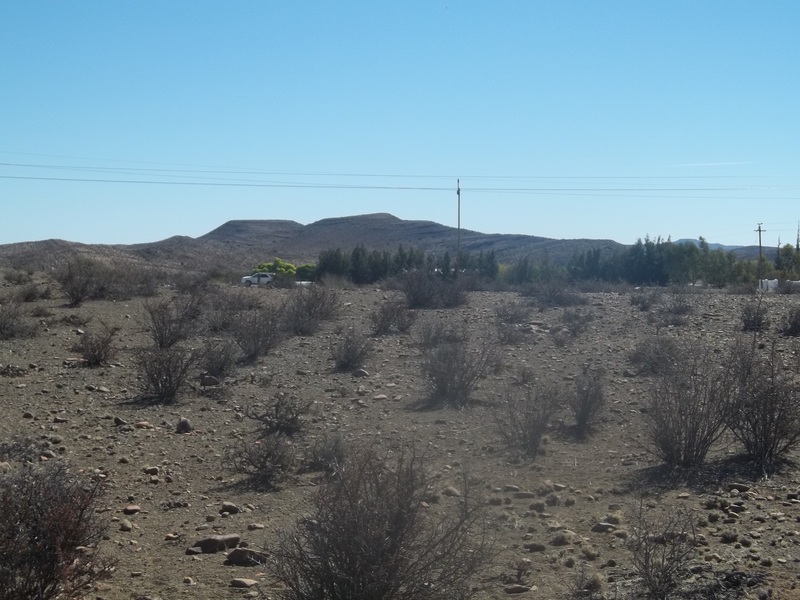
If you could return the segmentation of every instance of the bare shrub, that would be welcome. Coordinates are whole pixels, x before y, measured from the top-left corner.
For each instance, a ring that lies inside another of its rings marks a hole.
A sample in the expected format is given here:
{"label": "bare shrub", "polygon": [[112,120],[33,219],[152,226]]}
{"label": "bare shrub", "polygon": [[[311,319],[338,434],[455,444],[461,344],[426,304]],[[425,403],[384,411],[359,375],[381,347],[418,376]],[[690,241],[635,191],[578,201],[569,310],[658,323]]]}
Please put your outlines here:
{"label": "bare shrub", "polygon": [[385,458],[371,448],[356,453],[335,476],[324,480],[314,497],[311,519],[286,533],[275,548],[271,548],[271,560],[268,565],[271,575],[285,587],[282,597],[288,600],[366,600],[374,598],[385,600],[437,600],[470,598],[476,594],[470,583],[491,558],[491,546],[486,536],[483,509],[465,477],[458,505],[449,510],[433,511],[425,506],[433,482],[422,458],[409,449],[404,449],[392,458]]}
{"label": "bare shrub", "polygon": [[197,362],[197,354],[193,351],[176,346],[168,348],[160,348],[142,349],[136,355],[136,361],[140,379],[142,398],[167,403],[174,402],[179,392],[186,382],[190,372]]}
{"label": "bare shrub", "polygon": [[570,336],[574,338],[579,336],[587,330],[594,317],[593,313],[577,309],[572,309],[566,308],[559,319],[564,329],[568,331]]}
{"label": "bare shrub", "polygon": [[495,320],[498,338],[499,343],[511,345],[520,343],[525,337],[525,332],[519,326],[528,321],[532,310],[530,306],[524,304],[512,302],[507,302],[495,308]]}
{"label": "bare shrub", "polygon": [[662,336],[651,336],[638,343],[628,355],[628,360],[635,368],[638,374],[651,375],[657,375],[666,373],[671,370],[680,353],[680,346],[673,338]]}
{"label": "bare shrub", "polygon": [[447,343],[458,344],[466,343],[468,337],[466,330],[462,327],[455,326],[439,321],[426,320],[419,326],[415,341],[424,350],[428,350]]}
{"label": "bare shrub", "polygon": [[656,306],[661,303],[661,293],[656,290],[635,290],[630,297],[630,304],[643,312],[647,312]]}
{"label": "bare shrub", "polygon": [[0,340],[5,340],[19,338],[32,337],[36,332],[35,327],[27,322],[22,306],[18,302],[0,301]]}
{"label": "bare shrub", "polygon": [[414,271],[406,273],[402,279],[402,290],[405,295],[409,309],[418,309],[433,308],[438,305],[439,297],[439,290],[441,282],[440,278],[434,274],[421,271]]}
{"label": "bare shrub", "polygon": [[229,333],[233,330],[235,322],[243,312],[260,309],[262,305],[261,297],[253,294],[248,293],[240,289],[235,290],[222,290],[209,295],[208,307],[204,314],[205,328],[210,332],[215,334],[224,333]]}
{"label": "bare shrub", "polygon": [[390,334],[396,332],[406,332],[410,328],[414,321],[415,315],[408,307],[404,301],[391,299],[383,302],[370,314],[370,318],[373,328],[373,333],[380,336]]}
{"label": "bare shrub", "polygon": [[663,307],[664,312],[676,316],[688,316],[695,310],[691,299],[691,295],[682,291],[673,290],[664,298]]}
{"label": "bare shrub", "polygon": [[321,322],[334,318],[340,307],[340,301],[336,291],[322,286],[313,285],[309,287],[297,288],[291,293],[290,297],[283,306],[284,322],[286,328],[291,334],[299,336],[311,336],[318,330]]}
{"label": "bare shrub", "polygon": [[51,462],[41,466],[25,463],[12,472],[0,475],[0,600],[36,599],[40,600],[77,599],[85,596],[89,587],[96,582],[110,576],[114,564],[100,555],[99,546],[108,526],[99,519],[101,492],[100,483],[81,480],[70,472],[62,462]]}
{"label": "bare shrub", "polygon": [[421,368],[428,394],[426,399],[429,406],[451,405],[461,408],[468,406],[471,400],[471,395],[480,378],[484,377],[496,363],[496,348],[491,341],[485,340],[473,350],[467,342],[461,343],[445,342],[424,351]]}
{"label": "bare shrub", "polygon": [[713,352],[698,344],[682,343],[673,368],[658,377],[651,389],[645,412],[645,433],[650,445],[650,450],[665,464],[672,467],[692,467],[702,464],[709,450],[724,431],[735,379],[729,368],[717,361]]}
{"label": "bare shrub", "polygon": [[635,569],[641,579],[641,583],[649,597],[658,600],[669,600],[682,581],[689,575],[689,565],[696,555],[697,536],[694,521],[690,511],[680,508],[672,508],[663,512],[649,513],[641,501],[636,507],[629,511],[632,530],[626,545]]}
{"label": "bare shrub", "polygon": [[51,297],[51,292],[50,288],[36,283],[32,282],[25,284],[16,292],[15,297],[17,301],[29,303],[41,299],[45,299]]}
{"label": "bare shrub", "polygon": [[100,332],[87,332],[79,338],[79,341],[73,346],[73,350],[80,353],[89,367],[96,367],[107,364],[116,356],[117,350],[113,343],[113,339],[120,329],[117,327],[113,327],[101,322]]}
{"label": "bare shrub", "polygon": [[188,338],[193,332],[196,326],[194,321],[198,318],[200,301],[198,297],[193,295],[183,295],[156,301],[145,301],[144,306],[146,325],[155,344],[159,348],[168,348]]}
{"label": "bare shrub", "polygon": [[444,280],[440,281],[438,293],[438,305],[444,308],[455,308],[466,305],[468,300],[467,286],[467,282],[460,278],[453,280]]}
{"label": "bare shrub", "polygon": [[541,443],[553,418],[565,400],[564,394],[557,384],[550,382],[538,382],[520,391],[507,391],[503,402],[494,412],[495,423],[502,438],[511,450],[523,452],[533,458],[540,453]]}
{"label": "bare shrub", "polygon": [[520,292],[524,297],[529,297],[534,304],[541,310],[557,307],[569,307],[587,304],[587,299],[574,290],[569,288],[565,282],[556,279],[546,281],[529,285]]}
{"label": "bare shrub", "polygon": [[584,439],[588,433],[597,423],[605,407],[605,399],[603,381],[604,370],[600,368],[594,369],[584,366],[581,374],[576,377],[575,384],[575,393],[570,400],[569,404],[575,419],[575,434],[580,439]]}
{"label": "bare shrub", "polygon": [[763,305],[764,294],[757,294],[757,300],[746,303],[742,309],[741,316],[742,330],[749,332],[758,332],[763,331],[768,328],[769,324],[768,312],[766,306]]}
{"label": "bare shrub", "polygon": [[64,267],[56,273],[55,278],[68,300],[70,306],[77,307],[84,301],[90,298],[94,292],[102,265],[95,260],[79,257],[72,260]]}
{"label": "bare shrub", "polygon": [[346,462],[349,454],[348,448],[344,436],[340,433],[332,433],[323,435],[314,439],[307,451],[305,462],[305,468],[311,471],[321,471],[330,475],[335,474],[341,469]]}
{"label": "bare shrub", "polygon": [[251,405],[245,409],[245,415],[249,418],[258,422],[257,434],[259,438],[263,438],[275,435],[291,437],[300,433],[304,425],[304,419],[311,407],[311,402],[301,401],[295,396],[281,392],[275,396],[267,406]]}
{"label": "bare shrub", "polygon": [[283,312],[280,308],[267,306],[260,309],[247,311],[240,314],[238,318],[232,325],[231,333],[236,344],[241,348],[245,361],[252,362],[265,355],[279,345],[284,338],[282,327]]}
{"label": "bare shrub", "polygon": [[345,332],[337,335],[338,340],[333,343],[331,350],[331,356],[334,362],[334,368],[338,371],[352,371],[363,366],[365,361],[373,351],[373,345],[370,339],[361,333],[353,329],[349,329]]}
{"label": "bare shrub", "polygon": [[236,365],[236,361],[238,354],[236,343],[230,340],[213,340],[205,343],[200,356],[200,365],[205,373],[214,377],[223,377],[230,373]]}
{"label": "bare shrub", "polygon": [[783,370],[774,342],[767,357],[760,358],[754,345],[740,342],[734,348],[733,357],[737,382],[737,388],[731,408],[728,412],[728,426],[744,448],[746,455],[765,471],[772,471],[777,462],[800,445],[800,396],[796,387]]}
{"label": "bare shrub", "polygon": [[269,490],[276,489],[288,476],[295,468],[296,458],[295,448],[290,439],[282,435],[270,435],[253,440],[239,440],[227,449],[224,458],[224,463],[236,472],[247,476],[251,484],[259,488]]}
{"label": "bare shrub", "polygon": [[13,285],[24,285],[32,282],[32,274],[24,270],[14,269],[4,271],[3,279],[7,282]]}
{"label": "bare shrub", "polygon": [[500,322],[508,324],[520,324],[527,323],[531,316],[532,308],[528,305],[517,302],[506,302],[496,307],[494,311],[496,319]]}
{"label": "bare shrub", "polygon": [[800,306],[790,307],[779,328],[779,331],[782,335],[790,337],[800,337]]}

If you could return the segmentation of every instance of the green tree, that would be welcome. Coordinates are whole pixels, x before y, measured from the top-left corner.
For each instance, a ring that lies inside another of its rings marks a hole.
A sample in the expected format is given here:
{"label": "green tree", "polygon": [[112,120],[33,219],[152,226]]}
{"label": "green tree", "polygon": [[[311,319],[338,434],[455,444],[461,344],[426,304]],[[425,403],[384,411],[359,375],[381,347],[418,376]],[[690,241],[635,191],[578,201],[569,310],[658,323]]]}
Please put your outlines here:
{"label": "green tree", "polygon": [[252,273],[261,272],[267,272],[274,273],[283,277],[289,277],[294,278],[296,275],[297,267],[293,264],[276,257],[272,262],[263,262],[256,266]]}

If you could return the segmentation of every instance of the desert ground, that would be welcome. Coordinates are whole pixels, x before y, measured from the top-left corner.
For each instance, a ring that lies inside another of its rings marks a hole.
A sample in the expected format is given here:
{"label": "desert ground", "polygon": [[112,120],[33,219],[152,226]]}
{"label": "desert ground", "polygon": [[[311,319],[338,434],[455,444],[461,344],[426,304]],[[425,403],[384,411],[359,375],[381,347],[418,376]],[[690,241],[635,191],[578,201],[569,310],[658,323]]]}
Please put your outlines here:
{"label": "desert ground", "polygon": [[[238,534],[242,545],[268,553],[280,535],[307,517],[323,473],[296,468],[274,489],[260,489],[224,460],[231,446],[254,435],[259,423],[247,417],[250,408],[267,405],[280,395],[308,404],[303,436],[295,441],[299,454],[325,435],[338,434],[350,445],[367,445],[388,452],[410,442],[424,455],[434,477],[432,511],[447,511],[460,501],[450,493],[466,473],[480,491],[495,552],[488,566],[471,581],[479,598],[644,598],[628,547],[638,509],[655,519],[679,510],[693,516],[699,544],[675,597],[730,598],[800,598],[797,587],[800,558],[800,474],[791,459],[769,474],[736,464],[737,444],[727,435],[714,445],[707,467],[687,476],[663,477],[644,433],[644,412],[654,380],[629,361],[636,346],[652,336],[703,341],[710,352],[721,352],[742,331],[741,309],[755,297],[714,290],[660,291],[660,303],[677,294],[692,307],[684,322],[660,324],[632,301],[635,289],[579,293],[586,302],[576,307],[533,307],[510,336],[494,344],[495,360],[476,386],[467,407],[423,408],[427,392],[421,370],[420,330],[438,321],[468,332],[471,342],[497,338],[497,307],[526,304],[531,300],[514,292],[470,292],[464,307],[415,310],[416,319],[408,332],[373,336],[370,316],[383,302],[403,295],[388,287],[334,288],[340,309],[311,336],[290,336],[255,362],[238,365],[217,384],[201,385],[197,370],[172,403],[141,401],[141,376],[135,361],[136,350],[152,345],[144,303],[176,296],[176,289],[161,286],[155,299],[89,300],[71,308],[56,283],[38,274],[33,281],[52,290],[49,296],[20,304],[35,336],[0,340],[0,443],[26,436],[42,446],[40,461],[68,461],[75,471],[104,481],[100,515],[109,525],[100,550],[117,561],[112,575],[86,592],[97,600],[279,598],[280,587],[263,567],[226,565],[227,552],[186,554],[196,540],[211,535]],[[502,409],[509,396],[540,380],[556,383],[568,397],[584,369],[601,369],[606,405],[595,427],[580,441],[571,432],[572,414],[564,404],[552,421],[536,457],[509,449],[502,434]],[[795,339],[777,334],[775,324],[798,296],[771,294],[762,299],[774,323],[757,337],[767,353],[774,339],[785,370],[797,378],[800,360]],[[332,348],[350,328],[371,337],[372,349],[359,372],[337,372],[331,356]],[[81,337],[107,326],[119,329],[113,340],[116,356],[96,369],[83,365],[75,346]],[[213,283],[208,295],[231,294],[275,304],[295,292],[287,289],[248,289]],[[207,331],[204,304],[185,347],[200,347],[208,337],[223,337]],[[562,315],[571,309],[581,315],[583,330],[570,331]],[[8,301],[21,286],[4,280],[0,293]],[[584,591],[579,583],[593,576],[599,587]],[[254,580],[254,587],[231,587],[234,579]],[[192,423],[190,433],[176,432],[182,418]],[[227,501],[237,510],[221,510]],[[725,581],[725,590],[710,584]]]}

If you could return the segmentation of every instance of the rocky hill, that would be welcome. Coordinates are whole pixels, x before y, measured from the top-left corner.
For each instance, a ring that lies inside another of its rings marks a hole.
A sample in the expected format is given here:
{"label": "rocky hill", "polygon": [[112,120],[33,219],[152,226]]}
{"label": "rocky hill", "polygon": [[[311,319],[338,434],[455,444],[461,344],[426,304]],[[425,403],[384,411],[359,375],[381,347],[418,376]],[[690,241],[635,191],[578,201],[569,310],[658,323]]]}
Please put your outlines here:
{"label": "rocky hill", "polygon": [[[322,251],[335,248],[349,250],[360,244],[369,249],[394,250],[401,245],[439,254],[448,251],[455,255],[458,242],[458,229],[429,221],[403,220],[386,213],[371,214],[325,219],[306,225],[286,220],[231,220],[199,238],[175,236],[157,242],[128,245],[89,245],[61,240],[50,240],[0,245],[0,264],[39,270],[55,267],[77,254],[92,256],[108,261],[152,264],[163,268],[230,269],[250,269],[254,264],[277,257],[297,263],[314,263]],[[511,262],[526,255],[538,260],[545,257],[555,264],[565,264],[575,253],[597,248],[610,252],[625,246],[611,240],[557,239],[526,235],[490,234],[467,230],[461,230],[461,250],[472,253],[494,251],[501,262]],[[739,257],[757,256],[757,248],[743,247],[735,251]]]}

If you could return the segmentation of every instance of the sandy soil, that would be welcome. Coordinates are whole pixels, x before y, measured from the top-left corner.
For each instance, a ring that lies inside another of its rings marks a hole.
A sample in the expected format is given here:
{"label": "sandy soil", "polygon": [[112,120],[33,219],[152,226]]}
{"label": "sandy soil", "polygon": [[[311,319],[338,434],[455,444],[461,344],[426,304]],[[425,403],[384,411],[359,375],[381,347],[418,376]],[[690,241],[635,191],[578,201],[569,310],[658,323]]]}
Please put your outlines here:
{"label": "sandy soil", "polygon": [[[243,416],[246,407],[285,392],[311,404],[303,446],[326,432],[340,432],[351,442],[369,441],[388,449],[408,440],[425,451],[442,489],[458,483],[463,470],[482,485],[498,555],[476,584],[484,588],[479,598],[504,598],[511,583],[524,584],[523,598],[566,598],[579,571],[602,574],[604,598],[636,598],[637,576],[624,542],[631,526],[629,510],[641,500],[653,516],[681,506],[695,516],[702,541],[691,579],[698,585],[733,572],[743,583],[723,597],[800,598],[796,589],[800,534],[797,468],[790,465],[769,476],[714,469],[688,483],[669,483],[651,475],[656,464],[642,437],[642,412],[652,380],[635,373],[627,357],[638,342],[657,331],[645,312],[632,305],[628,293],[589,293],[581,310],[594,316],[585,332],[574,338],[559,337],[563,307],[532,312],[517,343],[499,346],[500,366],[480,382],[468,409],[417,410],[425,394],[415,333],[423,322],[440,320],[466,327],[475,339],[495,335],[495,310],[501,303],[526,301],[513,293],[471,292],[467,307],[421,311],[410,333],[374,338],[375,350],[364,365],[368,377],[333,372],[330,349],[344,328],[370,329],[369,314],[394,292],[372,288],[338,291],[343,308],[312,337],[293,337],[253,365],[240,367],[216,389],[202,389],[195,378],[173,405],[137,403],[139,386],[133,351],[150,344],[141,298],[122,302],[92,301],[71,309],[59,295],[24,305],[38,332],[34,338],[0,341],[0,365],[22,367],[0,377],[0,441],[22,434],[49,441],[56,460],[68,460],[87,473],[101,474],[106,482],[105,509],[111,525],[103,549],[119,561],[114,575],[87,596],[109,600],[194,598],[213,599],[255,596],[277,597],[277,588],[262,568],[226,566],[224,554],[186,555],[193,541],[206,535],[236,533],[252,548],[270,548],[278,534],[307,514],[319,473],[295,473],[278,491],[259,491],[242,485],[242,477],[226,466],[222,456],[238,438],[252,436],[256,424]],[[569,392],[584,366],[603,367],[607,408],[596,430],[582,443],[570,435],[571,412],[561,409],[538,458],[519,458],[507,450],[492,414],[526,367],[536,378],[557,381]],[[753,298],[709,292],[686,296],[694,308],[685,325],[660,329],[659,336],[701,338],[711,350],[721,349],[739,332],[741,307]],[[92,369],[73,365],[75,339],[105,323],[119,328],[117,357],[110,365]],[[797,375],[798,356],[795,341],[775,335],[785,363]],[[795,297],[772,295],[766,300],[774,321],[796,302]],[[242,577],[261,581],[257,589],[233,589],[230,580]],[[277,299],[291,292],[254,288],[242,292]],[[719,508],[719,498],[742,504],[734,518]],[[179,435],[174,429],[182,416],[189,419],[195,431]],[[220,506],[227,500],[244,509],[238,514],[220,515]],[[735,452],[730,439],[714,450],[715,459]],[[614,514],[617,527],[596,530]],[[442,496],[439,509],[445,509],[458,499]],[[747,484],[748,492],[731,491],[732,482]],[[135,515],[122,514],[129,504],[141,507]],[[123,518],[131,522],[132,531],[120,530]],[[709,523],[709,513],[721,513],[722,519]],[[144,470],[159,466],[155,479]],[[200,345],[197,336],[186,343]]]}

